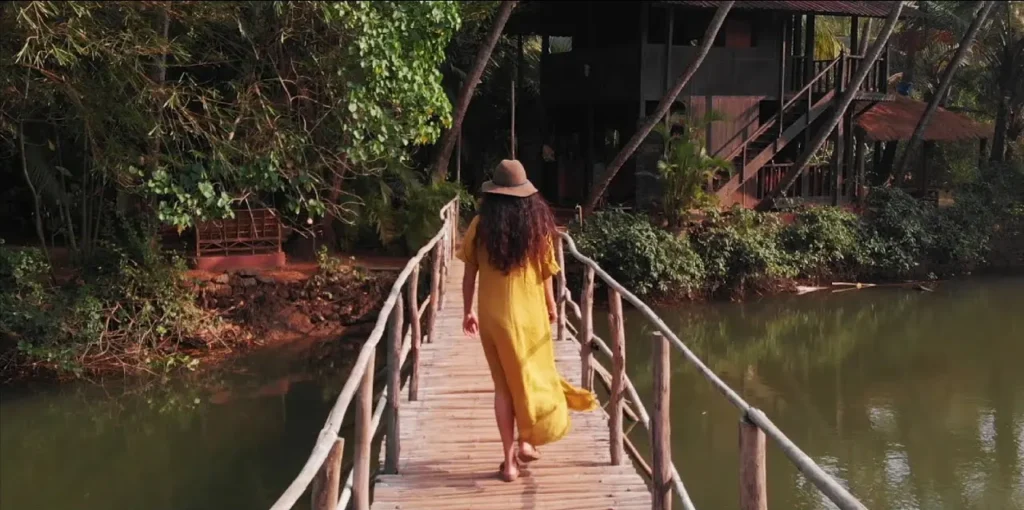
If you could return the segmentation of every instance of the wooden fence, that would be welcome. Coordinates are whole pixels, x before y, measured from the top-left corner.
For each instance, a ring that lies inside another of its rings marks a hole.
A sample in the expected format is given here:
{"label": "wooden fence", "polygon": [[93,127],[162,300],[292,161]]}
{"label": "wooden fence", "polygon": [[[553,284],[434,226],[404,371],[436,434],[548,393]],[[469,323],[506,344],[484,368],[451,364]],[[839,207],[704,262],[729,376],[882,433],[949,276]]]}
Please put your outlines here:
{"label": "wooden fence", "polygon": [[[371,448],[373,439],[387,410],[386,431],[387,438],[384,471],[396,472],[401,446],[399,440],[400,415],[398,407],[402,367],[410,355],[412,370],[408,384],[410,400],[418,400],[419,354],[424,315],[426,315],[426,342],[433,340],[437,313],[445,304],[447,273],[457,242],[460,203],[457,198],[443,207],[440,213],[442,226],[437,234],[412,257],[399,274],[382,307],[374,328],[360,350],[352,370],[327,418],[309,457],[297,476],[273,505],[270,510],[291,510],[307,489],[311,487],[313,510],[333,510],[353,504],[355,509],[366,510],[370,509],[371,467]],[[338,435],[342,422],[354,399],[355,403],[355,442],[353,467],[343,486],[341,482],[342,455],[344,440]],[[386,331],[388,335],[386,348],[387,362],[385,369],[386,389],[373,405],[376,350]],[[423,304],[418,303],[418,286],[420,266],[429,252],[432,263],[431,286],[429,297]]]}

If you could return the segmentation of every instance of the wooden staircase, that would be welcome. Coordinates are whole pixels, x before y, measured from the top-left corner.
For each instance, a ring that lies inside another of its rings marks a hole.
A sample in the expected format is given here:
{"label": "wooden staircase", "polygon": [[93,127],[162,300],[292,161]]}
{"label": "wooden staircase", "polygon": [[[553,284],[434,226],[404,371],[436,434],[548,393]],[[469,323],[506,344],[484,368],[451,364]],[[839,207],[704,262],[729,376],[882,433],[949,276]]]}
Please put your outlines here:
{"label": "wooden staircase", "polygon": [[719,200],[727,204],[733,201],[733,196],[752,179],[756,179],[762,169],[771,162],[774,157],[799,135],[813,126],[816,120],[831,108],[837,96],[838,87],[833,86],[835,70],[844,57],[840,56],[826,65],[799,91],[791,95],[774,117],[763,123],[740,144],[727,153],[715,155],[732,161],[734,165],[734,172],[731,177],[715,189],[715,193]]}

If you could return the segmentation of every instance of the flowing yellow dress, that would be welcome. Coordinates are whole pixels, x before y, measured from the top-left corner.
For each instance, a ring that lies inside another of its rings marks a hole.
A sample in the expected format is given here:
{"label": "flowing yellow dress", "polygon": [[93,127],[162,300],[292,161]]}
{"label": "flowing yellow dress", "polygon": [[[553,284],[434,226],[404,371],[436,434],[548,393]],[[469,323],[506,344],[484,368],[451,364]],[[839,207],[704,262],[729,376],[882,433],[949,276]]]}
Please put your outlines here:
{"label": "flowing yellow dress", "polygon": [[496,391],[505,391],[511,395],[520,439],[534,445],[544,445],[561,439],[568,433],[570,425],[569,409],[588,412],[598,407],[594,393],[573,386],[561,377],[556,367],[551,330],[548,320],[544,285],[546,280],[561,271],[552,246],[542,263],[533,260],[506,275],[491,265],[484,246],[477,244],[478,217],[473,219],[465,235],[458,256],[463,262],[476,265],[479,270],[478,313],[481,341]]}

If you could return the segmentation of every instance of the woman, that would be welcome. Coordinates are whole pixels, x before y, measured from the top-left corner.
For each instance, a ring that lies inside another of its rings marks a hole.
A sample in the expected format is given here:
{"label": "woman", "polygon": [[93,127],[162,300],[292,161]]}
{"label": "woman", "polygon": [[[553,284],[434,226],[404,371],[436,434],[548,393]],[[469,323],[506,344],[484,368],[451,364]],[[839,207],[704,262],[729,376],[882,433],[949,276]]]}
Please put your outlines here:
{"label": "woman", "polygon": [[[550,326],[556,316],[552,279],[560,270],[553,248],[555,226],[551,210],[528,178],[520,162],[506,159],[495,169],[492,181],[484,183],[480,213],[469,225],[458,257],[466,263],[463,287],[465,333],[470,336],[479,334],[495,388],[494,409],[503,447],[504,461],[499,468],[501,478],[509,483],[519,477],[519,462],[526,463],[540,459],[536,447],[559,440],[567,434],[569,427],[569,409],[587,411],[597,407],[595,394],[573,387],[561,378],[556,368]],[[479,317],[472,310],[479,275]],[[514,426],[519,430],[519,452],[514,456]]]}

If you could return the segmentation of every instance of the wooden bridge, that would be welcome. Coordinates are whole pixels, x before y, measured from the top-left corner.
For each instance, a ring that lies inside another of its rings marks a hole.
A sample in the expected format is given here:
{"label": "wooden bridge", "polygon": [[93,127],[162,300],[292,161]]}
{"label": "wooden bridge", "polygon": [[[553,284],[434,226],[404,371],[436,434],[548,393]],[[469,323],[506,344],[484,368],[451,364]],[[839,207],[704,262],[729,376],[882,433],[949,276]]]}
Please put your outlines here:
{"label": "wooden bridge", "polygon": [[[504,484],[497,476],[501,445],[492,411],[493,387],[479,342],[462,335],[460,300],[446,305],[448,289],[460,289],[463,265],[452,256],[457,246],[459,215],[457,200],[442,208],[440,232],[413,257],[397,278],[378,319],[320,433],[308,461],[270,510],[292,510],[308,489],[313,510],[430,509],[667,509],[676,501],[685,509],[695,509],[671,456],[669,351],[675,346],[738,411],[740,510],[767,510],[766,439],[771,438],[785,456],[831,501],[842,510],[867,509],[782,433],[765,414],[751,406],[714,374],[646,305],[577,250],[569,235],[561,234],[557,253],[564,269],[566,251],[584,268],[580,304],[573,301],[563,273],[557,279],[558,320],[555,326],[556,361],[564,377],[591,390],[596,379],[607,387],[610,400],[602,410],[573,414],[572,432],[562,441],[544,447],[542,459],[524,468],[518,481]],[[621,301],[632,303],[652,324],[654,390],[653,413],[647,411],[625,371],[626,346]],[[594,283],[598,277],[608,290],[611,337],[607,342],[593,334]],[[344,441],[338,434],[347,410],[355,402],[355,431],[352,467],[346,480],[342,480]],[[627,436],[636,427],[650,433],[651,455],[645,459]],[[374,394],[377,351],[386,331],[384,389]],[[372,448],[383,420],[385,424],[376,479],[372,476]],[[430,253],[430,294],[419,292],[420,268]],[[598,354],[612,361],[610,370],[596,360]]]}

